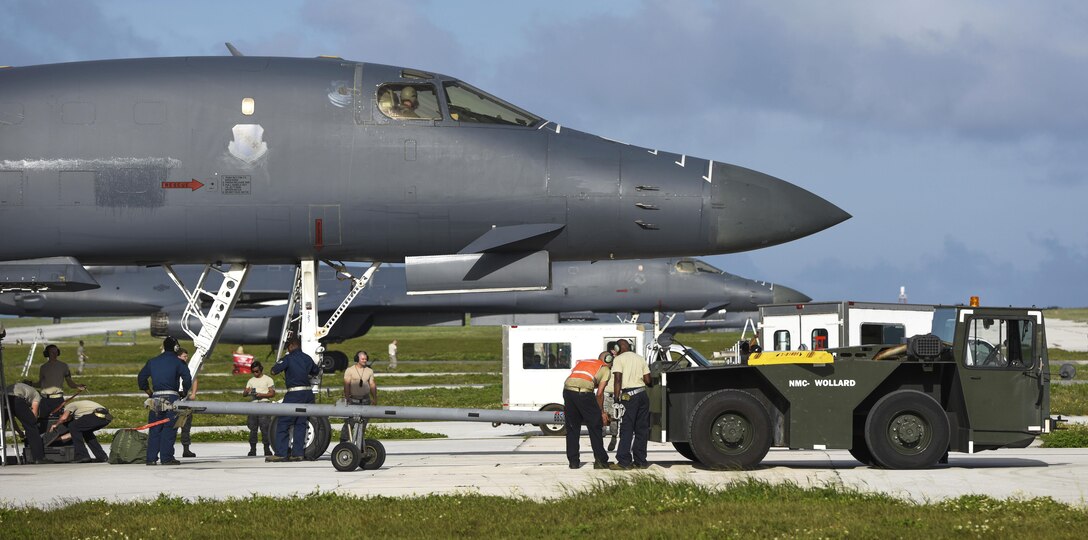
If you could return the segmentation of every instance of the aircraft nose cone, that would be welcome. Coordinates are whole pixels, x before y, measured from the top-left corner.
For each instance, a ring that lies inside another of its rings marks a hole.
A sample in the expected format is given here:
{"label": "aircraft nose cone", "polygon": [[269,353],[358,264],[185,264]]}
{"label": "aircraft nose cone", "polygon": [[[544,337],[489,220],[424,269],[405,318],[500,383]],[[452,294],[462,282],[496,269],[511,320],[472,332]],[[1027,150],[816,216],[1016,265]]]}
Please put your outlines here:
{"label": "aircraft nose cone", "polygon": [[812,298],[792,288],[776,284],[774,284],[772,292],[773,303],[778,304],[793,304],[810,302]]}
{"label": "aircraft nose cone", "polygon": [[709,223],[716,238],[717,247],[724,252],[735,252],[766,247],[798,239],[823,230],[848,219],[852,216],[821,197],[790,183],[760,172],[727,164],[716,165],[706,214],[710,217]]}

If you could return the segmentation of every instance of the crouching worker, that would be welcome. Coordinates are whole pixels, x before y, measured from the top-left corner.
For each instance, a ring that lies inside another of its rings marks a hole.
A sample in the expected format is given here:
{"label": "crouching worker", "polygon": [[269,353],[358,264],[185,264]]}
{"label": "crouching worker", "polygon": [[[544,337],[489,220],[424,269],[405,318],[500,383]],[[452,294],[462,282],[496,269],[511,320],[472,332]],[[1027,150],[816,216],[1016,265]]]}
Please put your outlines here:
{"label": "crouching worker", "polygon": [[44,463],[44,445],[38,425],[38,411],[42,398],[37,390],[25,383],[17,383],[4,390],[13,415],[18,418],[23,427],[25,434],[26,445],[30,452],[27,464]]}
{"label": "crouching worker", "polygon": [[[242,395],[250,398],[254,402],[269,403],[276,393],[274,380],[263,373],[263,365],[258,361],[254,361],[251,366],[252,377],[247,383]],[[256,456],[256,447],[258,440],[258,428],[264,450],[264,457],[272,454],[270,446],[271,442],[270,432],[272,417],[268,415],[248,415],[247,420],[247,426],[250,430],[249,437],[250,448],[248,456]]]}
{"label": "crouching worker", "polygon": [[604,446],[602,428],[608,420],[608,415],[603,410],[604,391],[610,376],[610,368],[604,360],[608,353],[604,352],[595,360],[582,360],[576,363],[565,382],[563,391],[566,437],[566,452],[570,469],[580,468],[579,441],[583,422],[587,427],[594,458],[594,468],[603,469],[615,468],[610,462]]}
{"label": "crouching worker", "polygon": [[[108,458],[94,432],[109,425],[112,421],[112,417],[107,409],[100,404],[89,400],[71,401],[63,407],[63,412],[57,423],[50,427],[49,431],[55,431],[58,425],[66,425],[73,444],[75,463],[106,462]],[[93,454],[93,460],[88,451],[88,446]]]}

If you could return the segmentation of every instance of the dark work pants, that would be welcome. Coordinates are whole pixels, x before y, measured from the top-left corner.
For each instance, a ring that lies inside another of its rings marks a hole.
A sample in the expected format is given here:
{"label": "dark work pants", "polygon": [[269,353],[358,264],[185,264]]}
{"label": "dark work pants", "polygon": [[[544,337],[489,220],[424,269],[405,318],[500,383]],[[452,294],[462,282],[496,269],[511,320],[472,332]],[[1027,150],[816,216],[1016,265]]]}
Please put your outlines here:
{"label": "dark work pants", "polygon": [[[170,412],[162,414],[149,410],[148,421],[150,423],[166,418],[170,421],[150,428],[147,452],[146,457],[147,463],[153,463],[157,461],[165,462],[174,461],[174,445],[178,434],[175,428],[176,418],[176,412]],[[174,395],[172,396],[154,396],[157,398],[161,397],[172,403],[178,400],[180,396]]]}
{"label": "dark work pants", "polygon": [[[282,457],[294,456],[303,457],[308,420],[306,416],[280,416],[278,420],[276,434],[276,455]],[[286,392],[282,403],[314,403],[314,393],[309,389]],[[290,452],[288,447],[290,438],[287,432],[293,428],[293,440]]]}
{"label": "dark work pants", "polygon": [[[362,418],[357,421],[350,417],[345,419],[341,432],[340,442],[355,441],[349,435],[350,431],[354,425],[358,429],[362,429],[365,437],[365,433],[368,423],[368,418]],[[347,405],[370,405],[370,399],[368,395],[367,397],[358,399],[352,398],[347,399]]]}
{"label": "dark work pants", "polygon": [[247,418],[247,426],[250,430],[249,439],[249,444],[254,447],[258,441],[258,430],[259,430],[262,443],[267,446],[271,445],[272,439],[270,433],[272,417],[268,415],[249,415]]}
{"label": "dark work pants", "polygon": [[185,423],[183,427],[179,431],[179,436],[178,438],[184,446],[189,446],[191,443],[191,433],[193,418],[192,414],[189,419]]}
{"label": "dark work pants", "polygon": [[71,434],[74,451],[74,457],[77,461],[90,458],[88,451],[89,447],[95,459],[106,460],[108,456],[99,442],[94,432],[99,429],[106,427],[110,422],[93,414],[88,414],[69,422],[68,427]]}
{"label": "dark work pants", "polygon": [[644,391],[631,397],[626,401],[620,401],[626,406],[620,430],[619,446],[616,455],[617,462],[622,466],[632,466],[632,452],[633,454],[633,464],[643,466],[648,465],[647,446],[650,430],[650,420],[648,392]]}
{"label": "dark work pants", "polygon": [[38,421],[39,431],[44,432],[49,428],[48,423],[50,414],[54,409],[62,404],[64,400],[63,396],[52,398],[48,398],[43,396],[39,402]]}
{"label": "dark work pants", "polygon": [[23,399],[13,396],[8,396],[8,402],[13,415],[19,420],[23,427],[26,437],[26,445],[30,452],[30,458],[35,461],[42,461],[44,458],[44,446],[38,424],[38,419],[34,415],[29,404]]}
{"label": "dark work pants", "polygon": [[601,463],[607,463],[609,459],[604,445],[602,429],[603,423],[600,410],[594,392],[576,392],[563,389],[566,436],[566,452],[569,463],[574,464],[580,463],[579,450],[579,440],[583,423],[587,428],[595,461]]}

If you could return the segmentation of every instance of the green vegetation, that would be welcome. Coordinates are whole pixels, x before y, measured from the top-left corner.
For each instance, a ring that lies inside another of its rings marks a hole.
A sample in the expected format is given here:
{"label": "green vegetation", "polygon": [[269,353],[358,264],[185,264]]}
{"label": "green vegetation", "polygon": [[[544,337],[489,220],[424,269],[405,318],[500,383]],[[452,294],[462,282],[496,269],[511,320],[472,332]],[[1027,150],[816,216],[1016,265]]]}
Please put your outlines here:
{"label": "green vegetation", "polygon": [[1088,384],[1081,384],[1061,385],[1051,384],[1051,414],[1055,416],[1059,414],[1068,415],[1088,415]]}
{"label": "green vegetation", "polygon": [[1088,425],[1080,424],[1066,424],[1067,429],[1058,430],[1048,434],[1040,435],[1043,442],[1043,447],[1048,448],[1084,448],[1088,447]]}
{"label": "green vegetation", "polygon": [[1059,367],[1062,362],[1074,360],[1088,360],[1088,353],[1079,351],[1068,351],[1061,349],[1048,349],[1048,357],[1049,361],[1052,366],[1058,365]]}
{"label": "green vegetation", "polygon": [[1048,318],[1052,318],[1082,322],[1088,322],[1088,308],[1073,308],[1071,309],[1049,309],[1044,311],[1044,316]]}
{"label": "green vegetation", "polygon": [[[8,537],[97,538],[157,537],[231,538],[258,525],[263,538],[343,537],[348,527],[369,537],[430,538],[438,536],[497,538],[563,538],[609,535],[620,529],[628,536],[651,538],[711,538],[831,537],[884,538],[890,535],[929,538],[997,537],[1012,538],[1081,538],[1088,523],[1088,511],[1046,498],[999,500],[979,495],[926,504],[913,504],[882,495],[865,494],[836,487],[802,488],[791,484],[773,485],[755,481],[738,482],[716,489],[640,476],[638,480],[603,483],[589,490],[546,501],[465,494],[416,497],[373,497],[365,499],[325,492],[290,498],[253,497],[218,501],[161,496],[154,501],[130,503],[83,502],[55,510],[0,508],[0,525]],[[344,514],[353,516],[350,525],[343,523]]]}

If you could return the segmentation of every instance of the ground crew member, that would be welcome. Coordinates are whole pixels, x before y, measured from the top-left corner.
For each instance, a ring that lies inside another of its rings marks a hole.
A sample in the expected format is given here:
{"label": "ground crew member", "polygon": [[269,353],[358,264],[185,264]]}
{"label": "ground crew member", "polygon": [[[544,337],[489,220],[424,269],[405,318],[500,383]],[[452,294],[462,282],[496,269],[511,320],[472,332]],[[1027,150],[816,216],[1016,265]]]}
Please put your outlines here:
{"label": "ground crew member", "polygon": [[87,357],[85,353],[84,344],[84,340],[79,340],[79,344],[77,350],[77,356],[79,363],[77,371],[77,375],[78,374],[82,375],[84,370]]}
{"label": "ground crew member", "polygon": [[647,446],[650,430],[649,398],[645,391],[651,380],[649,370],[645,358],[631,351],[631,344],[627,339],[618,340],[620,353],[613,362],[614,384],[614,395],[625,407],[624,417],[620,429],[620,440],[616,458],[621,468],[645,468],[649,466],[647,455]]}
{"label": "ground crew member", "polygon": [[[50,427],[50,431],[55,430],[58,425],[66,424],[73,444],[75,463],[106,462],[108,457],[95,435],[95,431],[103,428],[111,423],[112,417],[107,409],[100,404],[89,400],[79,400],[71,402],[64,406],[62,415],[56,424]],[[88,446],[93,454],[93,460],[88,451]]]}
{"label": "ground crew member", "polygon": [[[288,353],[275,364],[271,370],[272,374],[284,373],[286,392],[282,403],[314,403],[314,396],[311,388],[310,377],[320,375],[322,369],[312,358],[300,349],[301,343],[298,337],[292,337],[287,342]],[[307,417],[299,416],[280,416],[277,420],[275,455],[266,457],[266,462],[302,461],[304,457],[305,436],[307,427]],[[293,448],[288,448],[289,440],[288,430],[293,428]]]}
{"label": "ground crew member", "polygon": [[[254,361],[251,366],[252,377],[247,383],[243,395],[249,397],[255,402],[269,403],[276,393],[274,379],[264,374],[263,365],[258,361]],[[268,415],[247,415],[247,426],[250,431],[249,438],[250,450],[247,456],[256,456],[256,445],[258,441],[258,429],[259,429],[264,450],[263,456],[272,456],[270,430],[272,417]]]}
{"label": "ground crew member", "polygon": [[609,415],[602,410],[604,390],[611,372],[604,360],[606,351],[595,360],[582,360],[577,362],[565,382],[563,391],[566,438],[566,451],[569,468],[574,469],[581,467],[579,452],[579,442],[582,424],[586,424],[594,457],[594,468],[603,469],[614,468],[614,464],[610,464],[603,440],[603,426]]}
{"label": "ground crew member", "polygon": [[[377,405],[377,388],[373,370],[368,365],[368,353],[364,351],[356,351],[355,356],[357,363],[346,369],[344,373],[344,398],[349,405]],[[365,430],[367,426],[367,419],[363,418],[358,424],[354,418],[349,417],[345,421],[340,438],[341,442],[350,440],[348,436],[351,427],[357,424],[359,429]]]}
{"label": "ground crew member", "polygon": [[[148,361],[138,374],[138,386],[151,398],[164,400],[170,403],[177,401],[181,395],[187,395],[191,389],[192,379],[187,366],[178,358],[177,353],[181,348],[175,338],[168,337],[163,340],[163,352]],[[151,423],[167,418],[168,422],[150,428],[146,461],[146,465],[181,465],[174,457],[174,445],[176,438],[175,424],[177,415],[174,410],[160,413],[150,410],[147,423]],[[179,394],[179,383],[181,390]]]}
{"label": "ground crew member", "polygon": [[38,425],[38,414],[41,400],[41,396],[37,390],[25,383],[15,383],[4,390],[12,413],[21,423],[25,434],[26,444],[31,454],[25,464],[35,464],[44,462],[44,445]]}
{"label": "ground crew member", "polygon": [[39,369],[39,382],[42,398],[38,409],[39,429],[44,430],[47,426],[49,417],[54,409],[60,406],[64,399],[63,384],[67,383],[69,387],[81,390],[86,389],[85,385],[79,384],[73,381],[68,364],[58,359],[61,353],[59,346],[50,343],[43,351],[43,355],[47,360]]}
{"label": "ground crew member", "polygon": [[389,369],[394,371],[397,367],[398,340],[394,339],[388,346],[387,349],[389,360]]}
{"label": "ground crew member", "polygon": [[[183,452],[182,456],[187,458],[198,457],[190,450],[191,440],[191,432],[194,415],[189,415],[185,420],[180,430],[180,441],[183,446]],[[186,349],[182,348],[178,350],[177,356],[186,366],[186,370],[189,360],[189,354]],[[195,399],[198,383],[194,378],[190,392],[187,394],[181,394],[187,399]]]}

